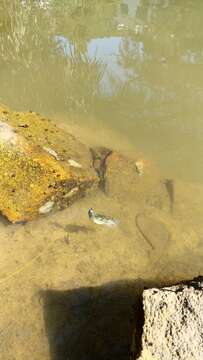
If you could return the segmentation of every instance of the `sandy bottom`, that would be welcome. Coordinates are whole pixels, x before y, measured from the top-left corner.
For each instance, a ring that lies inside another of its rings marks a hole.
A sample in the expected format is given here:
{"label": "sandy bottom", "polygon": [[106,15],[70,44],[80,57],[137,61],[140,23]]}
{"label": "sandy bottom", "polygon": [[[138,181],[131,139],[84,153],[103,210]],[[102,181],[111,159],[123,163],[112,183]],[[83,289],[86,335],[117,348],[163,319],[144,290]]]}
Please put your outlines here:
{"label": "sandy bottom", "polygon": [[[175,206],[173,214],[154,208],[147,208],[147,214],[162,222],[169,235],[168,240],[163,242],[159,234],[154,239],[153,250],[137,227],[135,221],[136,214],[140,212],[139,205],[129,200],[124,204],[110,198],[100,191],[90,194],[65,210],[36,220],[24,225],[11,225],[2,219],[0,223],[0,338],[1,344],[0,359],[5,360],[92,360],[129,359],[131,338],[134,327],[141,322],[142,314],[138,307],[142,290],[146,286],[167,284],[194,277],[203,273],[203,187],[199,185],[183,183],[176,180]],[[113,229],[93,224],[88,220],[87,212],[90,207],[119,220],[119,225]],[[74,132],[84,141],[93,144],[96,138],[95,133],[88,131],[83,136],[76,127]],[[124,139],[118,138],[115,142],[115,146],[126,152],[134,151]],[[107,131],[105,135],[100,133],[100,144],[109,146],[110,140],[112,146],[112,133]]]}

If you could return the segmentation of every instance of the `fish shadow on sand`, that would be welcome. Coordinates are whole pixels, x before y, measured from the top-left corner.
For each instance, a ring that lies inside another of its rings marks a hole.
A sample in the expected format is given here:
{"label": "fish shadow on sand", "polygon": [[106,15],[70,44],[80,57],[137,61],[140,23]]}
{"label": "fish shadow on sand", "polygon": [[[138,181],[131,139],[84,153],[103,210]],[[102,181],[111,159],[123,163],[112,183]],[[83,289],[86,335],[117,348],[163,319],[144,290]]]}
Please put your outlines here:
{"label": "fish shadow on sand", "polygon": [[[108,360],[112,359],[123,360],[129,360],[132,351],[131,346],[134,331],[136,327],[136,344],[140,344],[143,323],[144,319],[142,307],[142,293],[144,287],[150,287],[155,284],[148,284],[139,279],[135,281],[120,281],[106,284],[100,287],[92,287],[76,289],[65,291],[46,290],[41,292],[43,306],[45,326],[50,346],[51,360]],[[138,345],[135,350],[137,354],[140,349]]]}
{"label": "fish shadow on sand", "polygon": [[64,227],[65,231],[69,232],[70,233],[77,233],[81,232],[86,234],[91,232],[95,232],[95,229],[92,228],[88,226],[78,225],[73,224],[69,224]]}
{"label": "fish shadow on sand", "polygon": [[89,226],[80,225],[74,224],[69,224],[64,226],[56,222],[51,224],[57,227],[65,229],[63,230],[69,233],[81,233],[79,232],[87,234],[91,232],[95,232],[96,230]]}

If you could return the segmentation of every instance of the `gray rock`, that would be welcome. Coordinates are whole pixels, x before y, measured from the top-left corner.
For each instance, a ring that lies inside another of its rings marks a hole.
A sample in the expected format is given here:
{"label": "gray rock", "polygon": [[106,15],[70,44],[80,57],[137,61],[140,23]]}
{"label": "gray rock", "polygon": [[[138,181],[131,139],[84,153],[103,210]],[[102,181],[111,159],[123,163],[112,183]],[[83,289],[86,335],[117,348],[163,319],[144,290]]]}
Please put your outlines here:
{"label": "gray rock", "polygon": [[198,278],[185,284],[159,289],[154,288],[144,291],[143,297],[144,307],[144,313],[145,319],[142,340],[142,351],[139,360],[199,360],[203,360],[203,277]]}

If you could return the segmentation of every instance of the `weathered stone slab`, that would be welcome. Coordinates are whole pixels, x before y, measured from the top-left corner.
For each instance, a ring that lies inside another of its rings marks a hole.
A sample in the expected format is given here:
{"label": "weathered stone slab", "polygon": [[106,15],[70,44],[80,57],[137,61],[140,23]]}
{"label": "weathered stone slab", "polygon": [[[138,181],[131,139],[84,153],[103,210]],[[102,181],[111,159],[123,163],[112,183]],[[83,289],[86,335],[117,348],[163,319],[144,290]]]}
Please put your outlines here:
{"label": "weathered stone slab", "polygon": [[75,199],[84,195],[87,190],[94,184],[97,184],[98,179],[92,165],[91,155],[88,148],[79,141],[73,136],[63,131],[55,125],[52,121],[45,119],[34,113],[26,113],[12,112],[7,108],[2,106],[0,109],[0,166],[1,170],[0,175],[0,210],[10,221],[15,222],[31,220],[39,214],[45,214],[52,210],[52,208],[63,208],[67,206]]}
{"label": "weathered stone slab", "polygon": [[188,283],[159,289],[152,288],[144,291],[143,295],[144,311],[145,320],[142,338],[142,353],[138,360],[202,360],[203,358],[203,277],[200,277]]}

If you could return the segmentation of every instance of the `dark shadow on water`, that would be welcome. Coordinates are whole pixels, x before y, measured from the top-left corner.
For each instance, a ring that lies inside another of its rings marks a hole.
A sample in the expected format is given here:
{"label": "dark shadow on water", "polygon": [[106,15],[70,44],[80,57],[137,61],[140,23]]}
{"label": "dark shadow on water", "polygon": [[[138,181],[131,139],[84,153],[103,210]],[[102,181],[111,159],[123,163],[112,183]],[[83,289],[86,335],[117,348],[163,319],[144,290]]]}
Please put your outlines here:
{"label": "dark shadow on water", "polygon": [[[132,337],[133,332],[136,326],[136,343],[140,345],[143,321],[142,298],[142,292],[144,287],[150,287],[154,284],[147,284],[140,279],[135,281],[121,281],[107,284],[100,287],[94,287],[76,289],[68,291],[42,291],[45,325],[50,346],[51,360],[130,360]],[[136,351],[139,352],[138,346]]]}

